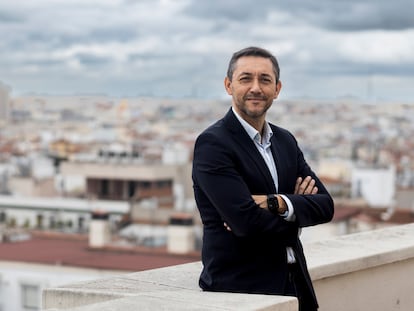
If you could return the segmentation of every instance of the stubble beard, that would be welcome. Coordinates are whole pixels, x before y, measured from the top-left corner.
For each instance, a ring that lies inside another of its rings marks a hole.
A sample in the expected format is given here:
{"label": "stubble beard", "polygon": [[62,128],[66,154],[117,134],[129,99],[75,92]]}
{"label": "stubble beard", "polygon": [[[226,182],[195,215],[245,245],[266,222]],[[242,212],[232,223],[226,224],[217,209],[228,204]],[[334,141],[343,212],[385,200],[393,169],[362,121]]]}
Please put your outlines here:
{"label": "stubble beard", "polygon": [[252,110],[248,109],[248,105],[247,103],[248,97],[244,97],[240,102],[239,100],[237,106],[242,113],[246,116],[252,119],[257,119],[263,117],[271,106],[272,102],[269,103],[267,99],[264,98],[260,98],[260,100],[266,99],[266,103],[261,110]]}

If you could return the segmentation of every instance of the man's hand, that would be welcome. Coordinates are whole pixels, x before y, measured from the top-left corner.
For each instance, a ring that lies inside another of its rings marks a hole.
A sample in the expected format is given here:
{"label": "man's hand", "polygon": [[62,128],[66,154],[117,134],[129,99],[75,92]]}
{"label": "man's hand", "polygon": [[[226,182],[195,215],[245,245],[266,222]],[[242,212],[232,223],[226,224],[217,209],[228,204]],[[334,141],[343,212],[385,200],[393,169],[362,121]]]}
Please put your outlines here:
{"label": "man's hand", "polygon": [[318,192],[318,188],[315,185],[315,180],[313,179],[309,176],[305,177],[307,178],[298,177],[296,182],[294,194],[315,194]]}

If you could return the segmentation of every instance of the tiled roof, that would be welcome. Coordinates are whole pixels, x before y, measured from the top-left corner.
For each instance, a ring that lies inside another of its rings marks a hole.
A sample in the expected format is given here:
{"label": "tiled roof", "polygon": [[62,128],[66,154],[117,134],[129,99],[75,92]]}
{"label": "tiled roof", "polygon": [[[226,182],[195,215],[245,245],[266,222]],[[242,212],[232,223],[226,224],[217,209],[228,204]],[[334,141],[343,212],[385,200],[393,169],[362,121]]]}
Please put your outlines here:
{"label": "tiled roof", "polygon": [[401,224],[414,223],[414,214],[411,210],[405,209],[397,208],[390,214],[388,218],[384,219],[382,215],[387,212],[387,208],[371,207],[353,207],[341,206],[337,208],[336,207],[333,222],[338,222],[353,218],[364,222],[371,223]]}
{"label": "tiled roof", "polygon": [[339,207],[341,208],[336,208],[335,211],[334,215],[333,222],[339,222],[353,217],[356,216],[361,213],[361,208],[353,207]]}
{"label": "tiled roof", "polygon": [[87,237],[81,238],[68,235],[49,235],[34,233],[31,239],[15,242],[8,242],[0,243],[0,261],[14,261],[32,263],[58,265],[110,270],[139,271],[186,263],[192,262],[200,260],[200,255],[197,253],[182,255],[169,254],[165,249],[155,248],[157,249],[130,247],[108,247],[104,249],[91,249],[88,245],[88,241]]}

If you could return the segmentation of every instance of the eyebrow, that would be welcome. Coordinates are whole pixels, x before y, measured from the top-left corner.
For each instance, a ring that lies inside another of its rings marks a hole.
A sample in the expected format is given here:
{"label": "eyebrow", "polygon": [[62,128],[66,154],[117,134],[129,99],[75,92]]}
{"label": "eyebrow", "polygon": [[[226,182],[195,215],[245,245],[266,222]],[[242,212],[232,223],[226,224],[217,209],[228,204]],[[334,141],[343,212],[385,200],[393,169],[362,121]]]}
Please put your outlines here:
{"label": "eyebrow", "polygon": [[[253,76],[253,74],[249,72],[241,72],[239,75],[239,77],[247,75],[248,76]],[[258,76],[261,77],[268,77],[273,79],[273,76],[269,74],[265,73],[262,73]]]}

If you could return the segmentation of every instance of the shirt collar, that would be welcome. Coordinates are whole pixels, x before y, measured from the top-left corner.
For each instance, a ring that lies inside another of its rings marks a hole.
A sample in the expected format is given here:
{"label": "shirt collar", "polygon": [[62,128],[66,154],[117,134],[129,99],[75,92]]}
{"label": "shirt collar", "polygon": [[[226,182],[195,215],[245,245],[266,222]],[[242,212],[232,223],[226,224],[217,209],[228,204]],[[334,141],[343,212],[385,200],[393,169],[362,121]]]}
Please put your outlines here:
{"label": "shirt collar", "polygon": [[[249,136],[253,141],[257,141],[259,144],[261,140],[261,136],[260,133],[237,113],[233,107],[232,106],[232,110],[236,117],[238,119],[242,126],[246,131]],[[270,141],[271,136],[272,138],[273,133],[270,126],[267,121],[265,121],[264,128],[262,144],[268,144]]]}

